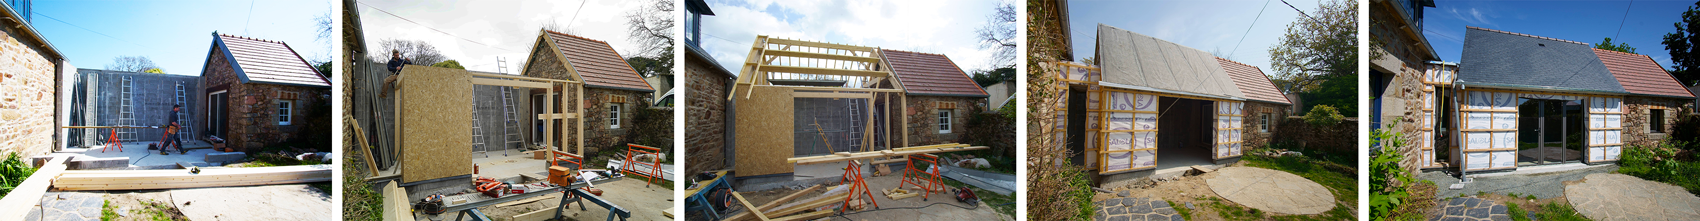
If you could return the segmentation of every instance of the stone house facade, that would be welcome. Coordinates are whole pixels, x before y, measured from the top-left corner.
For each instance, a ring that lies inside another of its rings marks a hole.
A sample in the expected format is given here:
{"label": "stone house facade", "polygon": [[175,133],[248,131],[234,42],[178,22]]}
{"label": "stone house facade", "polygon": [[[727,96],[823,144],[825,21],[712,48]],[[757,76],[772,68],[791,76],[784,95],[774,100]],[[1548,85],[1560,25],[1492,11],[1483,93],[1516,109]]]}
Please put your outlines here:
{"label": "stone house facade", "polygon": [[68,76],[73,69],[64,61],[64,57],[23,18],[19,13],[9,6],[0,6],[0,46],[0,64],[0,156],[9,152],[15,152],[25,157],[50,153],[62,144],[57,141],[63,132],[55,127],[62,117],[58,113],[61,76]]}
{"label": "stone house facade", "polygon": [[728,132],[728,93],[734,79],[731,72],[722,67],[695,45],[687,44],[684,79],[687,87],[684,92],[685,132],[685,140],[686,174],[693,174],[705,171],[724,169],[730,164],[726,151],[734,148],[729,148],[731,136]]}
{"label": "stone house facade", "polygon": [[220,34],[213,32],[214,40],[200,76],[204,91],[196,94],[198,103],[207,104],[203,114],[195,120],[205,128],[201,135],[214,135],[226,140],[226,145],[239,151],[249,151],[288,141],[300,133],[329,133],[325,131],[299,131],[309,109],[324,102],[329,102],[330,82],[284,42]]}
{"label": "stone house facade", "polygon": [[[578,108],[578,113],[582,113],[585,128],[580,130],[571,123],[553,126],[559,130],[566,129],[569,143],[582,131],[584,135],[584,151],[593,153],[612,149],[623,148],[637,108],[647,106],[653,95],[654,89],[638,75],[611,46],[604,42],[547,30],[542,30],[522,72],[523,76],[567,80],[583,80],[585,84],[583,101],[566,104],[556,103],[556,108]],[[563,91],[557,88],[555,97],[566,96],[567,100],[578,99],[575,91]],[[542,89],[531,89],[529,97],[540,97],[546,91]],[[542,107],[542,101],[530,99],[533,105]]]}
{"label": "stone house facade", "polygon": [[[905,115],[909,118],[909,143],[899,147],[929,145],[961,142],[961,135],[967,132],[967,122],[974,113],[973,108],[982,105],[987,101],[984,97],[935,96],[907,96],[909,113]],[[948,127],[942,125],[946,122],[950,123]]]}

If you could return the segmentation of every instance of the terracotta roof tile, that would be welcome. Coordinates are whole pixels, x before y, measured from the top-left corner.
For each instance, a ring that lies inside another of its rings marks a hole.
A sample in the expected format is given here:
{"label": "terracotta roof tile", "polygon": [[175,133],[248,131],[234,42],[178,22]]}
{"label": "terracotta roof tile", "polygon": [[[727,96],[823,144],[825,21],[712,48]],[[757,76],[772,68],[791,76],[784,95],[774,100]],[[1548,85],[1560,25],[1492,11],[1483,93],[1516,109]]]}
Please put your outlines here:
{"label": "terracotta roof tile", "polygon": [[1217,57],[1218,61],[1234,81],[1239,90],[1245,95],[1247,99],[1254,100],[1287,104],[1292,104],[1273,84],[1271,80],[1257,67]]}
{"label": "terracotta roof tile", "polygon": [[913,94],[957,96],[988,97],[987,93],[980,87],[964,72],[945,55],[893,50],[882,50],[882,54],[900,80],[907,93]]}
{"label": "terracotta roof tile", "polygon": [[241,76],[244,83],[252,82],[276,84],[324,87],[330,87],[329,80],[321,75],[284,42],[214,33],[221,44],[220,46],[233,62],[233,66],[240,68],[237,74]]}
{"label": "terracotta roof tile", "polygon": [[621,55],[605,42],[546,30],[547,35],[558,46],[560,51],[570,63],[587,85],[645,91],[655,91],[652,87],[627,63]]}
{"label": "terracotta roof tile", "polygon": [[1692,93],[1684,87],[1658,64],[1648,56],[1600,49],[1592,49],[1626,91],[1635,94],[1655,95],[1685,97],[1695,97]]}

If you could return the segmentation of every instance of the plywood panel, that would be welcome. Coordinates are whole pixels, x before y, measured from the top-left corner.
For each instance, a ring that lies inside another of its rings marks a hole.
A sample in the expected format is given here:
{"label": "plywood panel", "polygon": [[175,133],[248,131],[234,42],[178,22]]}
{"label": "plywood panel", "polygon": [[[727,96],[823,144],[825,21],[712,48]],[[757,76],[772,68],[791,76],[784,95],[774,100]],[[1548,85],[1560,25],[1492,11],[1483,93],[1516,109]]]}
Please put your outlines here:
{"label": "plywood panel", "polygon": [[[735,157],[738,176],[749,176],[788,173],[793,172],[794,167],[785,161],[794,156],[793,118],[794,98],[790,89],[761,86],[756,86],[748,98],[735,98],[736,110]],[[748,85],[739,85],[733,90],[750,90]]]}
{"label": "plywood panel", "polygon": [[402,182],[413,182],[472,174],[471,154],[466,148],[471,146],[471,131],[472,103],[472,90],[471,77],[465,70],[417,66],[408,66],[403,72],[399,87],[402,95],[400,121],[405,126],[400,130],[402,158]]}

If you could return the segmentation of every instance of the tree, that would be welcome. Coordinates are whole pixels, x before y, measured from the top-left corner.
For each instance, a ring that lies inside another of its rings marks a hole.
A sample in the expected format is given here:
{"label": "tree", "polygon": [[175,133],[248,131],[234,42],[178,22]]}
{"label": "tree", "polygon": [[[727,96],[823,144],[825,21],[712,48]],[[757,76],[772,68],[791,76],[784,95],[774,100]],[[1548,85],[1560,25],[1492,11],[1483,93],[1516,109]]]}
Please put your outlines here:
{"label": "tree", "polygon": [[1636,54],[1636,48],[1630,46],[1626,43],[1620,43],[1616,45],[1612,44],[1612,38],[1604,38],[1603,42],[1595,45],[1597,49],[1616,51],[1634,54]]}
{"label": "tree", "polygon": [[328,79],[332,77],[333,73],[331,69],[332,62],[326,61],[322,61],[312,65],[323,77],[325,77]]}
{"label": "tree", "polygon": [[465,69],[458,61],[450,59],[451,60],[446,60],[439,62],[431,64],[430,66],[435,67],[449,68],[460,69],[464,70]]}
{"label": "tree", "polygon": [[[1279,40],[1279,44],[1269,49],[1272,69],[1281,91],[1302,93],[1320,92],[1311,95],[1323,95],[1307,101],[1305,105],[1329,104],[1348,113],[1355,113],[1357,93],[1335,93],[1341,91],[1355,91],[1358,60],[1357,19],[1356,0],[1331,0],[1322,2],[1315,11],[1304,13],[1288,26],[1286,32]],[[1352,78],[1352,82],[1337,82],[1333,84],[1326,84],[1330,80],[1344,80]]]}
{"label": "tree", "polygon": [[112,65],[111,63],[104,67],[109,70],[132,72],[143,72],[152,69],[160,69],[151,60],[144,56],[122,56],[114,58]]}
{"label": "tree", "polygon": [[1671,73],[1684,85],[1693,85],[1700,77],[1700,7],[1700,2],[1696,2],[1695,6],[1691,6],[1684,12],[1680,21],[1672,24],[1676,28],[1676,32],[1666,34],[1661,42],[1669,52],[1673,64]]}
{"label": "tree", "polygon": [[645,78],[653,77],[659,74],[669,73],[671,72],[661,72],[661,66],[660,61],[654,58],[644,57],[632,57],[626,59],[626,62],[641,76]]}
{"label": "tree", "polygon": [[143,71],[145,73],[151,73],[162,74],[166,73],[161,69],[159,68],[153,68]]}
{"label": "tree", "polygon": [[1013,67],[1015,63],[1017,52],[1017,13],[1012,4],[1005,2],[994,8],[995,13],[988,17],[988,22],[976,30],[977,37],[980,41],[980,49],[993,49],[992,64],[996,67]]}
{"label": "tree", "polygon": [[674,43],[673,32],[674,22],[673,17],[675,9],[673,0],[650,0],[643,5],[627,13],[628,35],[633,42],[638,45],[637,52],[633,54],[633,58],[641,57],[654,61],[652,73],[672,73],[674,66]]}
{"label": "tree", "polygon": [[1002,82],[1009,81],[1013,81],[1015,77],[1015,69],[1012,67],[1006,67],[1002,68],[998,68],[990,71],[978,71],[971,77],[977,84],[983,88]]}
{"label": "tree", "polygon": [[378,51],[370,54],[381,63],[390,61],[390,51],[397,51],[401,52],[403,57],[408,59],[415,64],[433,64],[447,60],[435,47],[424,41],[420,40],[387,39],[380,41]]}

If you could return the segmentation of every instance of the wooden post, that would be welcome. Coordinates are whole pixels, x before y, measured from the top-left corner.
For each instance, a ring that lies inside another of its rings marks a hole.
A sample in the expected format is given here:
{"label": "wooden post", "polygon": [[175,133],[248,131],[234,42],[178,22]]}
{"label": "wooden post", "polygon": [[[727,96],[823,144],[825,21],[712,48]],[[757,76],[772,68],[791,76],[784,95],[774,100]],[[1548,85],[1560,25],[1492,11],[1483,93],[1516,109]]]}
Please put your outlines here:
{"label": "wooden post", "polygon": [[[550,165],[552,165],[555,158],[555,151],[559,149],[558,145],[554,145],[554,138],[553,134],[555,123],[558,120],[554,118],[547,118],[543,120],[544,124],[543,127],[544,129],[543,134],[544,136],[543,143],[549,151],[547,160],[550,161]],[[546,92],[544,95],[544,105],[543,109],[546,114],[550,116],[556,115],[554,108],[554,82],[548,87],[546,88]]]}
{"label": "wooden post", "polygon": [[884,121],[882,121],[882,125],[884,125],[885,141],[885,147],[888,149],[893,149],[893,146],[891,146],[891,141],[892,139],[890,135],[891,133],[890,124],[891,120],[890,105],[891,107],[890,97],[889,97],[891,93],[887,92],[874,92],[877,93],[882,93],[884,94],[881,98],[886,101],[888,105],[880,111],[886,112]]}
{"label": "wooden post", "polygon": [[[396,80],[392,83],[397,86],[393,87],[395,96],[392,107],[394,115],[393,125],[394,129],[392,133],[395,143],[392,145],[394,148],[396,160],[395,166],[399,168],[403,166],[400,162],[400,160],[405,159],[402,155],[402,131],[403,123],[402,119],[401,102],[403,94],[400,85],[404,78],[402,75],[396,75]],[[234,145],[229,143],[228,143],[225,145]]]}
{"label": "wooden post", "polygon": [[[874,100],[873,97],[869,97],[869,99],[865,102],[867,114],[866,117],[864,130],[863,134],[864,136],[862,142],[864,147],[862,151],[871,151],[872,149],[873,142],[872,138],[874,133],[867,130],[873,130],[873,122],[878,119],[874,117],[874,110],[872,109]],[[869,92],[871,95],[878,92]]]}
{"label": "wooden post", "polygon": [[[581,113],[577,119],[577,144],[578,154],[581,156],[587,156],[584,150],[584,137],[586,129],[584,126],[584,118]],[[575,85],[577,97],[576,105],[580,106],[574,111],[582,113],[586,110],[585,105],[584,83],[580,81],[580,84]]]}
{"label": "wooden post", "polygon": [[910,146],[908,129],[910,128],[907,113],[908,115],[907,98],[905,93],[899,93],[900,102],[901,108],[900,112],[903,116],[900,118],[902,130],[902,142],[900,146]]}

